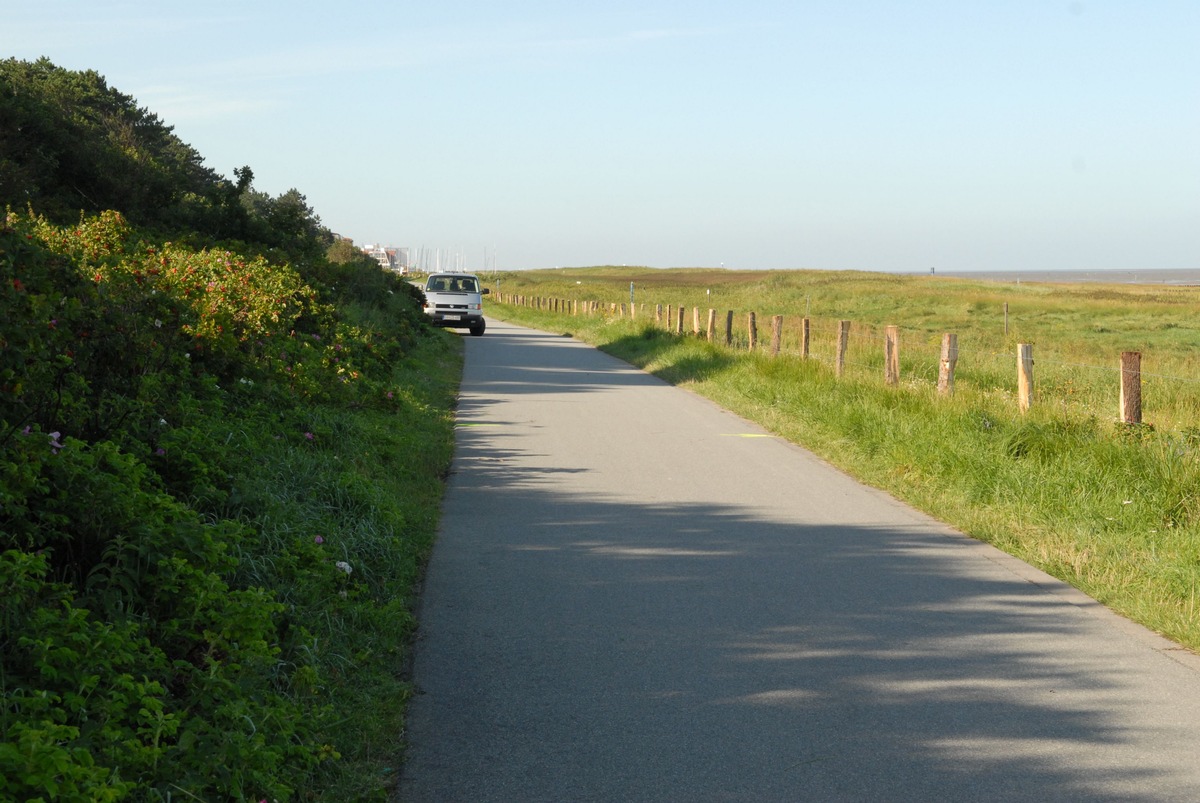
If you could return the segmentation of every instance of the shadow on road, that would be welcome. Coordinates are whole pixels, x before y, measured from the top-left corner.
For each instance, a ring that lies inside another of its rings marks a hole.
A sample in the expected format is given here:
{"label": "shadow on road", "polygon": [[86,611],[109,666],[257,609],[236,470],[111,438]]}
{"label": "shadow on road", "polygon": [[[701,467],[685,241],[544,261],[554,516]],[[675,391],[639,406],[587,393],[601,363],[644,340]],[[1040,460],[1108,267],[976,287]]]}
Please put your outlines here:
{"label": "shadow on road", "polygon": [[[585,469],[538,464],[500,420],[460,429],[457,467],[440,550],[438,608],[425,623],[438,642],[419,659],[412,751],[400,793],[404,800],[1067,800],[1132,801],[1186,799],[1193,776],[1194,725],[1200,718],[1193,675],[1186,700],[1147,678],[1146,665],[1172,664],[1146,649],[1131,658],[1128,645],[1103,620],[982,558],[974,542],[915,526],[873,527],[806,523],[735,504],[654,504],[572,490]],[[488,389],[502,385],[505,393],[584,393],[659,381],[631,368],[579,372],[543,336],[528,341],[537,356],[518,365],[480,367],[461,415],[465,423],[489,421]]]}

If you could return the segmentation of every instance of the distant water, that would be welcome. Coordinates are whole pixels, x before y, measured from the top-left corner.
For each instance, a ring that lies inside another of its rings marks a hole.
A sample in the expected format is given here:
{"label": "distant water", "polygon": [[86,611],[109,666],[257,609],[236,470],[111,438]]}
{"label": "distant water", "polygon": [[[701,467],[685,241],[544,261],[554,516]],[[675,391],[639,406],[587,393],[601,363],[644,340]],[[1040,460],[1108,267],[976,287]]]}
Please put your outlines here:
{"label": "distant water", "polygon": [[1146,284],[1184,286],[1200,285],[1200,269],[1176,269],[1172,270],[1107,270],[1015,271],[937,272],[936,276],[1012,283],[1023,282],[1068,283]]}

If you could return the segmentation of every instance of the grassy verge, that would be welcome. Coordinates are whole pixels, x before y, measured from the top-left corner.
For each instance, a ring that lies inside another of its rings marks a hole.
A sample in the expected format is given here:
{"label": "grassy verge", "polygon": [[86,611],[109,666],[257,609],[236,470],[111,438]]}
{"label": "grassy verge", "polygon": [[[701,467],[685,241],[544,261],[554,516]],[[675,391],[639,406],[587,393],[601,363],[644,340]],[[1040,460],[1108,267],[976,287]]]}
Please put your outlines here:
{"label": "grassy verge", "polygon": [[438,332],[395,367],[390,384],[396,387],[393,410],[349,409],[343,406],[315,405],[283,412],[256,405],[238,422],[212,422],[212,436],[244,440],[233,478],[229,516],[250,524],[260,537],[240,558],[242,583],[276,590],[287,623],[304,634],[292,659],[306,668],[288,680],[291,695],[313,700],[316,729],[334,761],[322,761],[316,775],[296,791],[301,798],[333,801],[384,800],[395,779],[409,685],[404,675],[408,647],[415,625],[413,610],[420,572],[433,542],[445,477],[453,452],[453,402],[461,372],[461,349],[457,339]]}
{"label": "grassy verge", "polygon": [[1193,650],[1200,650],[1200,619],[1196,610],[1200,583],[1200,453],[1189,435],[1120,426],[1095,416],[1073,415],[1059,407],[1043,407],[1023,416],[1016,412],[1010,393],[963,385],[952,399],[939,399],[930,384],[910,383],[888,389],[874,375],[836,378],[828,365],[812,360],[737,352],[691,337],[668,334],[658,327],[618,319],[545,314],[522,307],[493,304],[491,314],[552,331],[570,333],[671,382],[690,389],[792,441],[803,445],[843,470],[1078,587],[1106,605]]}

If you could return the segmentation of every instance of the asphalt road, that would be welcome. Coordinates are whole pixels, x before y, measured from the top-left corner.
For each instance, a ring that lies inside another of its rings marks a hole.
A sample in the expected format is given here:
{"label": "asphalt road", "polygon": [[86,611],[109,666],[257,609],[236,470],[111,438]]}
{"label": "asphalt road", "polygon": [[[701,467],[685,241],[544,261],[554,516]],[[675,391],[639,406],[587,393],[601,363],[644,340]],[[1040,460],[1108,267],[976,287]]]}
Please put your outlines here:
{"label": "asphalt road", "polygon": [[455,467],[424,592],[400,801],[1200,801],[1200,665],[1196,657],[1128,622],[1054,579],[846,477],[810,454],[697,397],[566,338],[491,321],[484,338],[468,338]]}

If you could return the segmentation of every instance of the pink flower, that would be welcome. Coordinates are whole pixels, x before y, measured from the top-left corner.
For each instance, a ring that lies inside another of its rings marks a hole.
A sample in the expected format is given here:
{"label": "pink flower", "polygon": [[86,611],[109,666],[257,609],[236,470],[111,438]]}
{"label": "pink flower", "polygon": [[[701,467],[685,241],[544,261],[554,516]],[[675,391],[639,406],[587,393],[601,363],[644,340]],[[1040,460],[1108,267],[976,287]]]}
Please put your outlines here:
{"label": "pink flower", "polygon": [[57,454],[59,449],[65,448],[63,444],[59,440],[61,433],[57,431],[49,433],[50,445],[54,453]]}
{"label": "pink flower", "polygon": [[315,435],[311,432],[305,432],[304,435],[305,438],[310,441],[314,440]]}
{"label": "pink flower", "polygon": [[317,535],[314,539],[314,542],[319,545],[320,544],[324,543],[324,539],[321,535]]}

